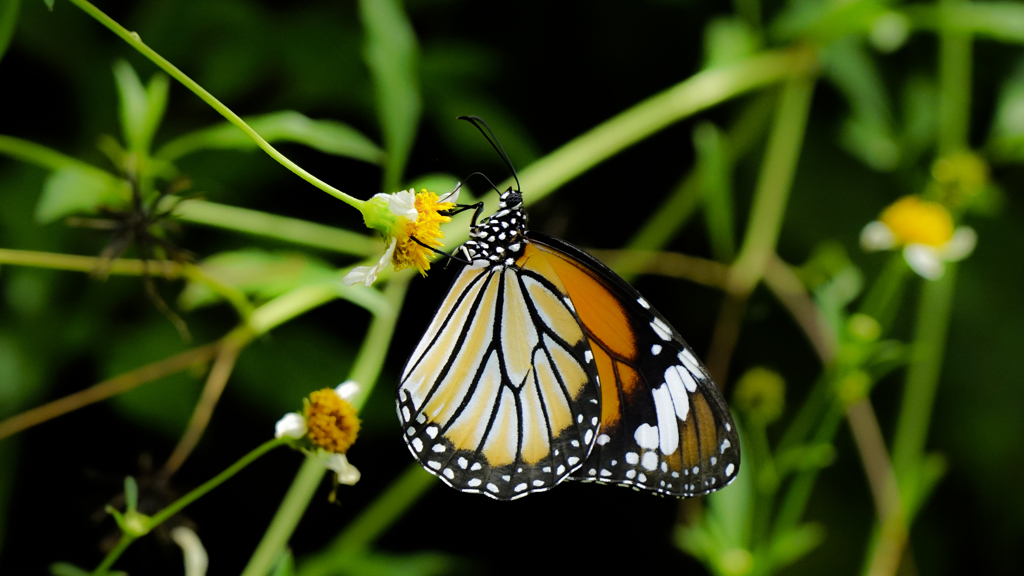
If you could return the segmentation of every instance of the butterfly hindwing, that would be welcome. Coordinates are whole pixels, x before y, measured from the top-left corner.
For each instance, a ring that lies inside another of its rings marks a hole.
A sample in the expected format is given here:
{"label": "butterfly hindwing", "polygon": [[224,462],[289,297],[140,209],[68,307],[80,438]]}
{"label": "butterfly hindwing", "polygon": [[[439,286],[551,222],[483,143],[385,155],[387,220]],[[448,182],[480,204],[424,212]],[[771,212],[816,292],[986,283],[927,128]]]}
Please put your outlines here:
{"label": "butterfly hindwing", "polygon": [[455,488],[506,500],[551,488],[581,466],[586,459],[598,431],[600,416],[599,392],[588,340],[577,316],[556,283],[547,278],[512,268],[478,266],[463,268],[405,368],[398,392],[398,412],[408,447],[424,467]]}
{"label": "butterfly hindwing", "polygon": [[625,485],[679,497],[695,497],[718,489],[734,479],[739,467],[739,440],[727,406],[702,364],[674,329],[637,291],[590,255],[562,241],[531,232],[529,250],[545,258],[564,285],[590,341],[601,387],[602,425],[586,464],[571,475],[575,479]]}

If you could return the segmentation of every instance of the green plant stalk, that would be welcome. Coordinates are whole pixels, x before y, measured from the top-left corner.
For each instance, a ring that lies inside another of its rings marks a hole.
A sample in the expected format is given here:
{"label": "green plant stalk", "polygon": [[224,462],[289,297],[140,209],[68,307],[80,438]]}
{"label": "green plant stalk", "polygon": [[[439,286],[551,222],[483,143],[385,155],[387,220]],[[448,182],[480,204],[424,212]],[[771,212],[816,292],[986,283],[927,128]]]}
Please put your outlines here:
{"label": "green plant stalk", "polygon": [[[765,51],[736,64],[702,71],[672,87],[647,99],[581,135],[523,170],[519,174],[527,204],[537,201],[569,181],[612,156],[659,131],[698,112],[748,92],[797,76],[803,76],[817,68],[817,55],[809,48]],[[512,182],[506,181],[498,188],[503,188]]]}
{"label": "green plant stalk", "polygon": [[[675,235],[689,220],[700,204],[699,175],[696,170],[691,170],[679,183],[623,248],[627,250],[652,252],[646,255],[633,254],[628,257],[616,258],[610,266],[628,282],[632,282],[641,272],[654,256],[653,252],[663,249]],[[774,98],[760,96],[746,106],[728,131],[728,140],[731,146],[729,161],[734,163],[748,153],[763,133],[774,106]]]}
{"label": "green plant stalk", "polygon": [[[947,155],[969,147],[968,137],[972,78],[971,62],[972,54],[972,39],[970,34],[943,29],[940,34],[939,76],[940,86],[939,109],[939,155]],[[940,0],[940,6],[945,10],[963,4],[964,0]]]}
{"label": "green plant stalk", "polygon": [[245,455],[226,469],[165,508],[150,518],[150,528],[154,528],[173,516],[185,507],[212,490],[236,474],[255,460],[276,447],[286,445],[286,440],[274,438],[265,442]]}
{"label": "green plant stalk", "polygon": [[859,311],[877,320],[882,328],[882,334],[886,333],[891,327],[899,310],[899,306],[906,289],[907,282],[911,277],[911,270],[907,264],[900,250],[891,255],[874,283],[863,299]]}
{"label": "green plant stalk", "polygon": [[265,576],[277,560],[313,497],[323,478],[326,469],[322,463],[311,457],[306,457],[275,515],[241,576]]}
{"label": "green plant stalk", "polygon": [[803,141],[814,85],[814,78],[807,75],[792,78],[784,85],[752,205],[751,214],[741,248],[731,271],[729,292],[739,295],[748,294],[762,277],[769,258],[774,254]]}
{"label": "green plant stalk", "polygon": [[[320,463],[307,458],[265,533],[241,576],[265,576],[282,552],[320,483],[325,469]],[[393,275],[384,294],[391,305],[390,312],[375,314],[349,377],[360,384],[360,393],[352,401],[357,410],[361,409],[381,370],[393,334],[398,313],[405,296],[411,276],[411,271]]]}
{"label": "green plant stalk", "polygon": [[397,478],[368,506],[326,547],[314,556],[300,565],[298,572],[299,576],[329,576],[336,573],[352,555],[364,552],[414,504],[432,487],[436,485],[436,477],[424,471],[418,462],[414,462]]}
{"label": "green plant stalk", "polygon": [[[78,272],[94,272],[103,263],[103,259],[96,257],[0,248],[0,264],[17,265]],[[109,261],[109,266],[106,270],[107,274],[138,276],[147,274],[172,279],[181,277],[181,266],[175,262],[165,261],[145,261],[133,259],[114,259]]]}
{"label": "green plant stalk", "polygon": [[[148,531],[155,528],[179,512],[188,505],[209,492],[236,474],[252,462],[267,452],[286,443],[283,439],[273,439],[265,442],[245,455],[219,474],[188,493],[149,518],[147,524]],[[93,572],[94,575],[99,576],[106,574],[108,570],[118,558],[136,538],[127,534],[122,534],[120,541]]]}
{"label": "green plant stalk", "polygon": [[187,222],[240,232],[314,248],[363,257],[371,256],[379,250],[379,241],[373,237],[343,229],[255,210],[200,200],[183,200],[176,204],[177,199],[168,198],[160,205],[164,210],[174,206],[174,216]]}
{"label": "green plant stalk", "polygon": [[108,574],[109,569],[130,545],[136,538],[123,533],[118,543],[107,555],[101,563],[92,573],[93,576],[103,576]]}
{"label": "green plant stalk", "polygon": [[893,451],[894,466],[900,484],[902,501],[909,514],[920,507],[916,505],[924,496],[917,488],[934,401],[939,381],[955,291],[956,264],[950,263],[941,279],[924,282],[918,309],[912,352],[912,359],[909,365],[901,410],[897,420]]}
{"label": "green plant stalk", "polygon": [[[811,496],[819,472],[818,468],[798,472],[791,482],[782,501],[779,505],[770,540],[774,541],[786,534],[796,527],[803,515]],[[812,439],[812,444],[818,445],[832,442],[843,420],[844,411],[837,401],[833,401],[826,412]]]}
{"label": "green plant stalk", "polygon": [[237,115],[207,91],[151,48],[144,44],[137,33],[129,31],[94,6],[86,0],[69,0],[75,5],[106,27],[199,97],[247,135],[262,149],[275,160],[294,173],[314,186],[353,207],[361,209],[365,201],[353,197],[333,187],[317,178],[280,153]]}

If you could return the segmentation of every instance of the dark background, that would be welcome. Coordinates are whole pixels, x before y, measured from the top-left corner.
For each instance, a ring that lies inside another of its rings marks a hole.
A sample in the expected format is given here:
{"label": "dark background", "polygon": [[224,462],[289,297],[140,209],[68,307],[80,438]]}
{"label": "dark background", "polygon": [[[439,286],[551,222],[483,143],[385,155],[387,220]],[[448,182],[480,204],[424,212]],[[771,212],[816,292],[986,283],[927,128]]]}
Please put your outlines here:
{"label": "dark background", "polygon": [[[615,114],[699,70],[704,28],[713,17],[731,13],[727,4],[681,0],[492,3],[457,0],[413,0],[406,5],[422,49],[423,118],[406,174],[487,172],[496,181],[507,177],[503,165],[477,133],[453,117],[477,113],[489,121],[520,168]],[[911,538],[914,562],[921,574],[1024,572],[1023,389],[1024,207],[1019,199],[1020,169],[1011,165],[993,169],[1006,198],[999,215],[969,222],[979,231],[979,249],[961,268],[947,355],[928,446],[948,457],[949,471],[917,520]],[[340,119],[379,141],[372,85],[361,58],[362,31],[353,3],[149,0],[98,5],[241,115],[294,108],[313,118]],[[100,562],[100,541],[117,532],[112,520],[96,513],[119,492],[124,475],[143,476],[146,457],[160,464],[173,448],[200,390],[201,380],[186,373],[63,417],[0,443],[0,574],[36,574],[57,560],[90,567]],[[465,558],[465,567],[493,573],[519,573],[544,568],[584,572],[618,566],[699,573],[702,566],[673,547],[672,528],[679,514],[677,502],[612,488],[577,484],[508,504],[436,487],[378,543],[388,553],[439,551]],[[0,418],[187,348],[147,299],[138,279],[113,277],[102,283],[83,274],[4,266],[0,273]],[[63,1],[50,13],[40,1],[24,2],[13,43],[0,62],[0,133],[35,141],[100,166],[108,165],[94,145],[99,133],[119,133],[112,63],[126,57],[145,81],[156,68],[86,15]],[[348,303],[333,302],[281,327],[245,350],[203,441],[174,480],[184,494],[269,437],[278,416],[297,407],[303,394],[344,380],[369,316]],[[836,144],[849,105],[832,85],[819,83],[778,251],[784,259],[799,264],[825,239],[838,239],[870,278],[881,268],[882,256],[863,254],[856,243],[860,229],[897,196],[916,192],[905,175],[874,172]],[[693,164],[692,120],[669,128],[590,171],[530,209],[532,227],[594,249],[621,247]],[[364,433],[349,455],[364,477],[332,506],[323,485],[291,541],[297,558],[321,548],[411,461],[399,435],[392,399],[396,374],[447,287],[452,271],[414,280],[379,384],[363,413]],[[237,573],[247,561],[301,461],[298,454],[277,450],[186,510],[210,554],[212,574]],[[211,152],[187,157],[180,165],[207,199],[361,230],[359,214],[312,188],[261,153]],[[857,574],[874,519],[863,472],[845,426],[837,439],[837,460],[820,478],[807,516],[827,529],[825,543],[786,572]],[[788,314],[763,289],[755,292],[732,366],[734,375],[753,365],[767,365],[785,375],[790,406],[802,398],[821,367]],[[97,255],[107,240],[89,231],[35,223],[31,216],[46,172],[0,157],[0,247]],[[642,278],[636,285],[674,323],[700,355],[706,354],[720,298],[717,291],[670,279]],[[983,143],[1000,85],[1022,56],[1019,47],[977,43],[971,141]],[[281,151],[320,178],[362,198],[380,191],[380,172],[370,165],[284,144]],[[916,34],[899,53],[876,56],[895,98],[909,73],[934,74],[937,43],[931,35]],[[170,104],[156,144],[220,120],[215,112],[172,81]],[[158,537],[137,541],[117,566],[131,573],[181,574],[180,549]],[[251,238],[187,225],[175,241],[201,257],[254,244]],[[198,343],[208,342],[232,327],[233,313],[224,306],[184,316]],[[761,159],[761,144],[737,166],[737,230],[741,230]],[[881,382],[872,397],[888,438],[900,403],[901,371]],[[700,216],[668,248],[705,257],[710,249]],[[738,109],[727,103],[699,117],[725,124]],[[910,299],[895,334],[907,340],[914,301]],[[160,290],[172,302],[180,285],[163,283]],[[319,254],[338,266],[352,259]],[[769,16],[782,7],[771,1],[763,7]]]}

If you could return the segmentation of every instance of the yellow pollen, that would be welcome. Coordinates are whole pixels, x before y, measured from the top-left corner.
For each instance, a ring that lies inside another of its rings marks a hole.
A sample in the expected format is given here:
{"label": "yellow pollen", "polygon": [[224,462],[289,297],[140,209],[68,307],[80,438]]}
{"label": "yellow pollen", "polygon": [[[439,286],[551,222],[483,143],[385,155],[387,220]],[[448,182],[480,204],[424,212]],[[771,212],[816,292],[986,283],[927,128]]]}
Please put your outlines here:
{"label": "yellow pollen", "polygon": [[328,388],[311,393],[305,403],[304,414],[308,427],[308,437],[313,444],[329,452],[344,454],[356,440],[360,427],[355,408],[348,402],[337,395],[333,389]]}
{"label": "yellow pollen", "polygon": [[879,219],[883,223],[892,231],[899,245],[903,245],[915,243],[938,247],[947,243],[952,237],[954,230],[953,220],[948,210],[940,204],[923,200],[913,196],[907,196],[898,200],[883,211]]}
{"label": "yellow pollen", "polygon": [[440,214],[454,207],[454,202],[438,202],[438,195],[424,189],[415,196],[415,208],[418,214],[417,221],[406,224],[401,234],[396,234],[397,242],[392,261],[395,269],[400,270],[414,266],[425,276],[430,267],[430,259],[433,253],[430,249],[420,244],[421,243],[432,248],[440,248],[443,244],[440,240],[445,237],[439,225],[450,221],[451,217]]}

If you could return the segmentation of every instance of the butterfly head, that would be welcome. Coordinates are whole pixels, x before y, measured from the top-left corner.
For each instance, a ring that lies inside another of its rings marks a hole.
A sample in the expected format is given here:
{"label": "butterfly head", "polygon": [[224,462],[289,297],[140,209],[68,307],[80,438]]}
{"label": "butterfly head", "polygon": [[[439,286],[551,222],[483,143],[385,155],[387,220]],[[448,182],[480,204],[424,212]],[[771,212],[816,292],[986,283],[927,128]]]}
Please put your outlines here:
{"label": "butterfly head", "polygon": [[523,251],[526,229],[526,215],[522,208],[522,196],[520,192],[510,188],[500,195],[499,207],[497,212],[473,227],[470,231],[470,239],[462,247],[463,253],[476,265],[499,267],[513,266]]}

